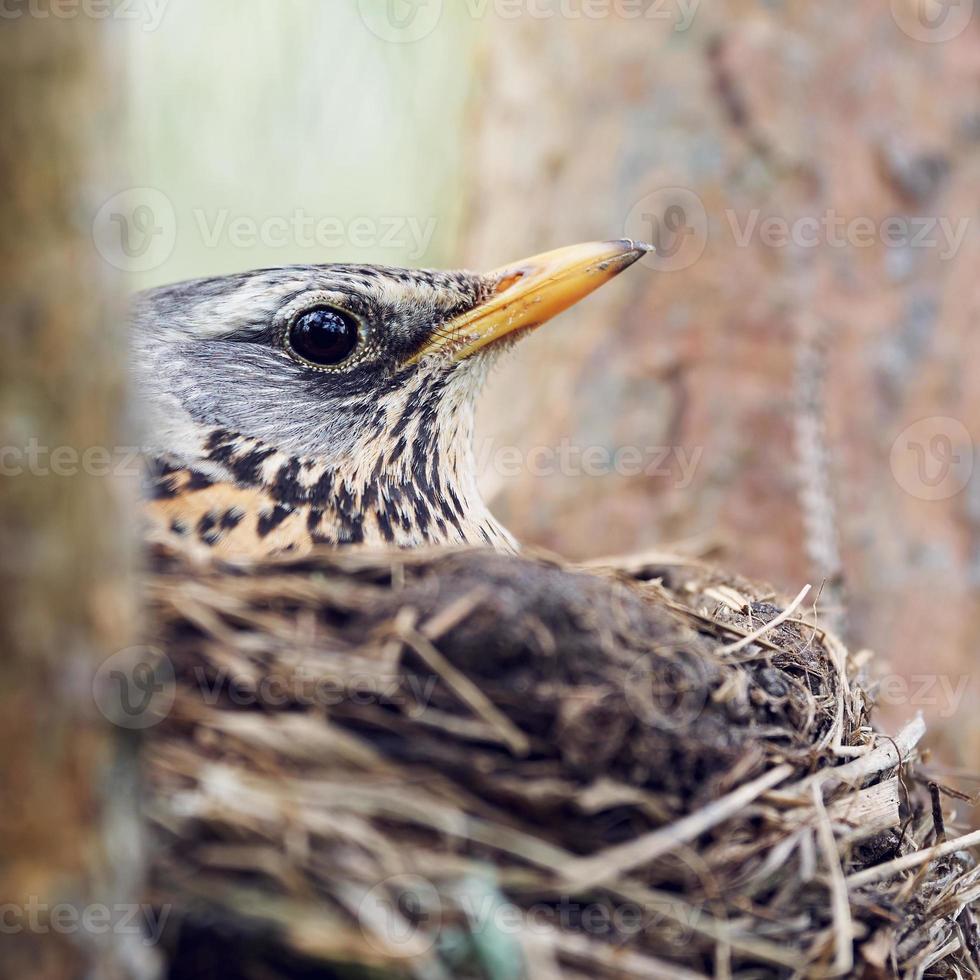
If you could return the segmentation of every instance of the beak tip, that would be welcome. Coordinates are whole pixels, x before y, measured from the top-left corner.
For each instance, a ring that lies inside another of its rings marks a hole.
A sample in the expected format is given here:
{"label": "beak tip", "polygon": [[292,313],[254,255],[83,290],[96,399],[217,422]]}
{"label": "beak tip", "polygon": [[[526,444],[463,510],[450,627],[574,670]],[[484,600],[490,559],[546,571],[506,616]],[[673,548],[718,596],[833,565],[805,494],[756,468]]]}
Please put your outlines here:
{"label": "beak tip", "polygon": [[608,245],[618,247],[622,249],[624,253],[629,253],[636,252],[638,257],[649,252],[656,252],[655,246],[649,243],[637,240],[627,239],[608,241]]}
{"label": "beak tip", "polygon": [[608,240],[600,244],[606,251],[605,263],[619,272],[623,271],[636,263],[649,253],[657,251],[654,245],[648,243],[631,239]]}

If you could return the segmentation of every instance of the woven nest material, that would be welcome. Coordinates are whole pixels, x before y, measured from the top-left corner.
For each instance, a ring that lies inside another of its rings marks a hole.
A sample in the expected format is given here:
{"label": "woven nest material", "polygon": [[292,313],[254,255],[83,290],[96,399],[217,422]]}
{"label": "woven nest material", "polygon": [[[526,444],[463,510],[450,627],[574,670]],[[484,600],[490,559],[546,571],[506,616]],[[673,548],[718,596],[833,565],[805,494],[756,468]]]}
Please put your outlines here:
{"label": "woven nest material", "polygon": [[804,605],[788,606],[769,592],[696,562],[664,555],[615,566],[576,568],[547,558],[465,553],[330,554],[247,569],[194,565],[175,554],[158,554],[149,586],[154,645],[165,651],[177,681],[169,714],[146,735],[147,816],[156,845],[152,898],[171,912],[164,941],[172,978],[400,977],[445,978],[942,977],[979,977],[980,868],[968,849],[976,834],[956,840],[920,770],[915,749],[925,730],[918,718],[894,739],[876,734],[860,666]]}

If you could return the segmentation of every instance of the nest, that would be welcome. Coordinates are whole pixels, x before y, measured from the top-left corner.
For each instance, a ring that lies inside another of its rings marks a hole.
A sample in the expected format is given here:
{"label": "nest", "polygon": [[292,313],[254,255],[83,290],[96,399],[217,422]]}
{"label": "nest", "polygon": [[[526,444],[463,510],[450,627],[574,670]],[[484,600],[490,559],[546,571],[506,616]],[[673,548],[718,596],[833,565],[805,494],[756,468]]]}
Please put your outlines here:
{"label": "nest", "polygon": [[158,554],[149,587],[154,637],[174,675],[165,720],[148,731],[144,747],[148,820],[154,842],[153,901],[170,912],[164,940],[172,978],[453,978],[938,977],[980,977],[980,870],[967,845],[945,826],[939,788],[922,777],[916,749],[925,729],[918,718],[893,739],[875,733],[861,664],[820,623],[815,611],[691,560],[661,555],[616,566],[574,567],[543,557],[447,552],[326,554],[243,569],[195,565],[175,554]]}

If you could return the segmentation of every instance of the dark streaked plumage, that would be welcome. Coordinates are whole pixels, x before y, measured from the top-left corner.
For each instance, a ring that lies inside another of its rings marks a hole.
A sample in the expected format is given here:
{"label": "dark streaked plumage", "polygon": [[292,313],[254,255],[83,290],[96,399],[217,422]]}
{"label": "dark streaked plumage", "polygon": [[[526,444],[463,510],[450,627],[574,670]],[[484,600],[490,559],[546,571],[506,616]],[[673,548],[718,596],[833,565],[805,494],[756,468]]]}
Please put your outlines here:
{"label": "dark streaked plumage", "polygon": [[134,362],[148,426],[147,511],[154,534],[193,543],[225,557],[249,557],[308,550],[315,545],[416,545],[466,543],[513,550],[515,541],[493,518],[480,497],[472,446],[475,400],[490,366],[522,331],[540,324],[634,262],[646,248],[624,241],[562,249],[491,273],[419,271],[350,265],[288,267],[185,283],[144,293],[134,313]]}

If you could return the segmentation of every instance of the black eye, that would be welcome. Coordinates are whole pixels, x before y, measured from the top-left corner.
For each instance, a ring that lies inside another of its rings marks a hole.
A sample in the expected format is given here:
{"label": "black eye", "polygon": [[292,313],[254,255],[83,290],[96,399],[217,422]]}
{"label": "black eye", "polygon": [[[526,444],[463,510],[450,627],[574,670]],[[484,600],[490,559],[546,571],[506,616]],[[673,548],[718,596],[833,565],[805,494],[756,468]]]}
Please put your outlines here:
{"label": "black eye", "polygon": [[289,328],[287,343],[290,350],[304,360],[318,366],[335,366],[341,364],[354,352],[359,340],[359,329],[357,320],[341,310],[326,307],[310,310],[297,317]]}

